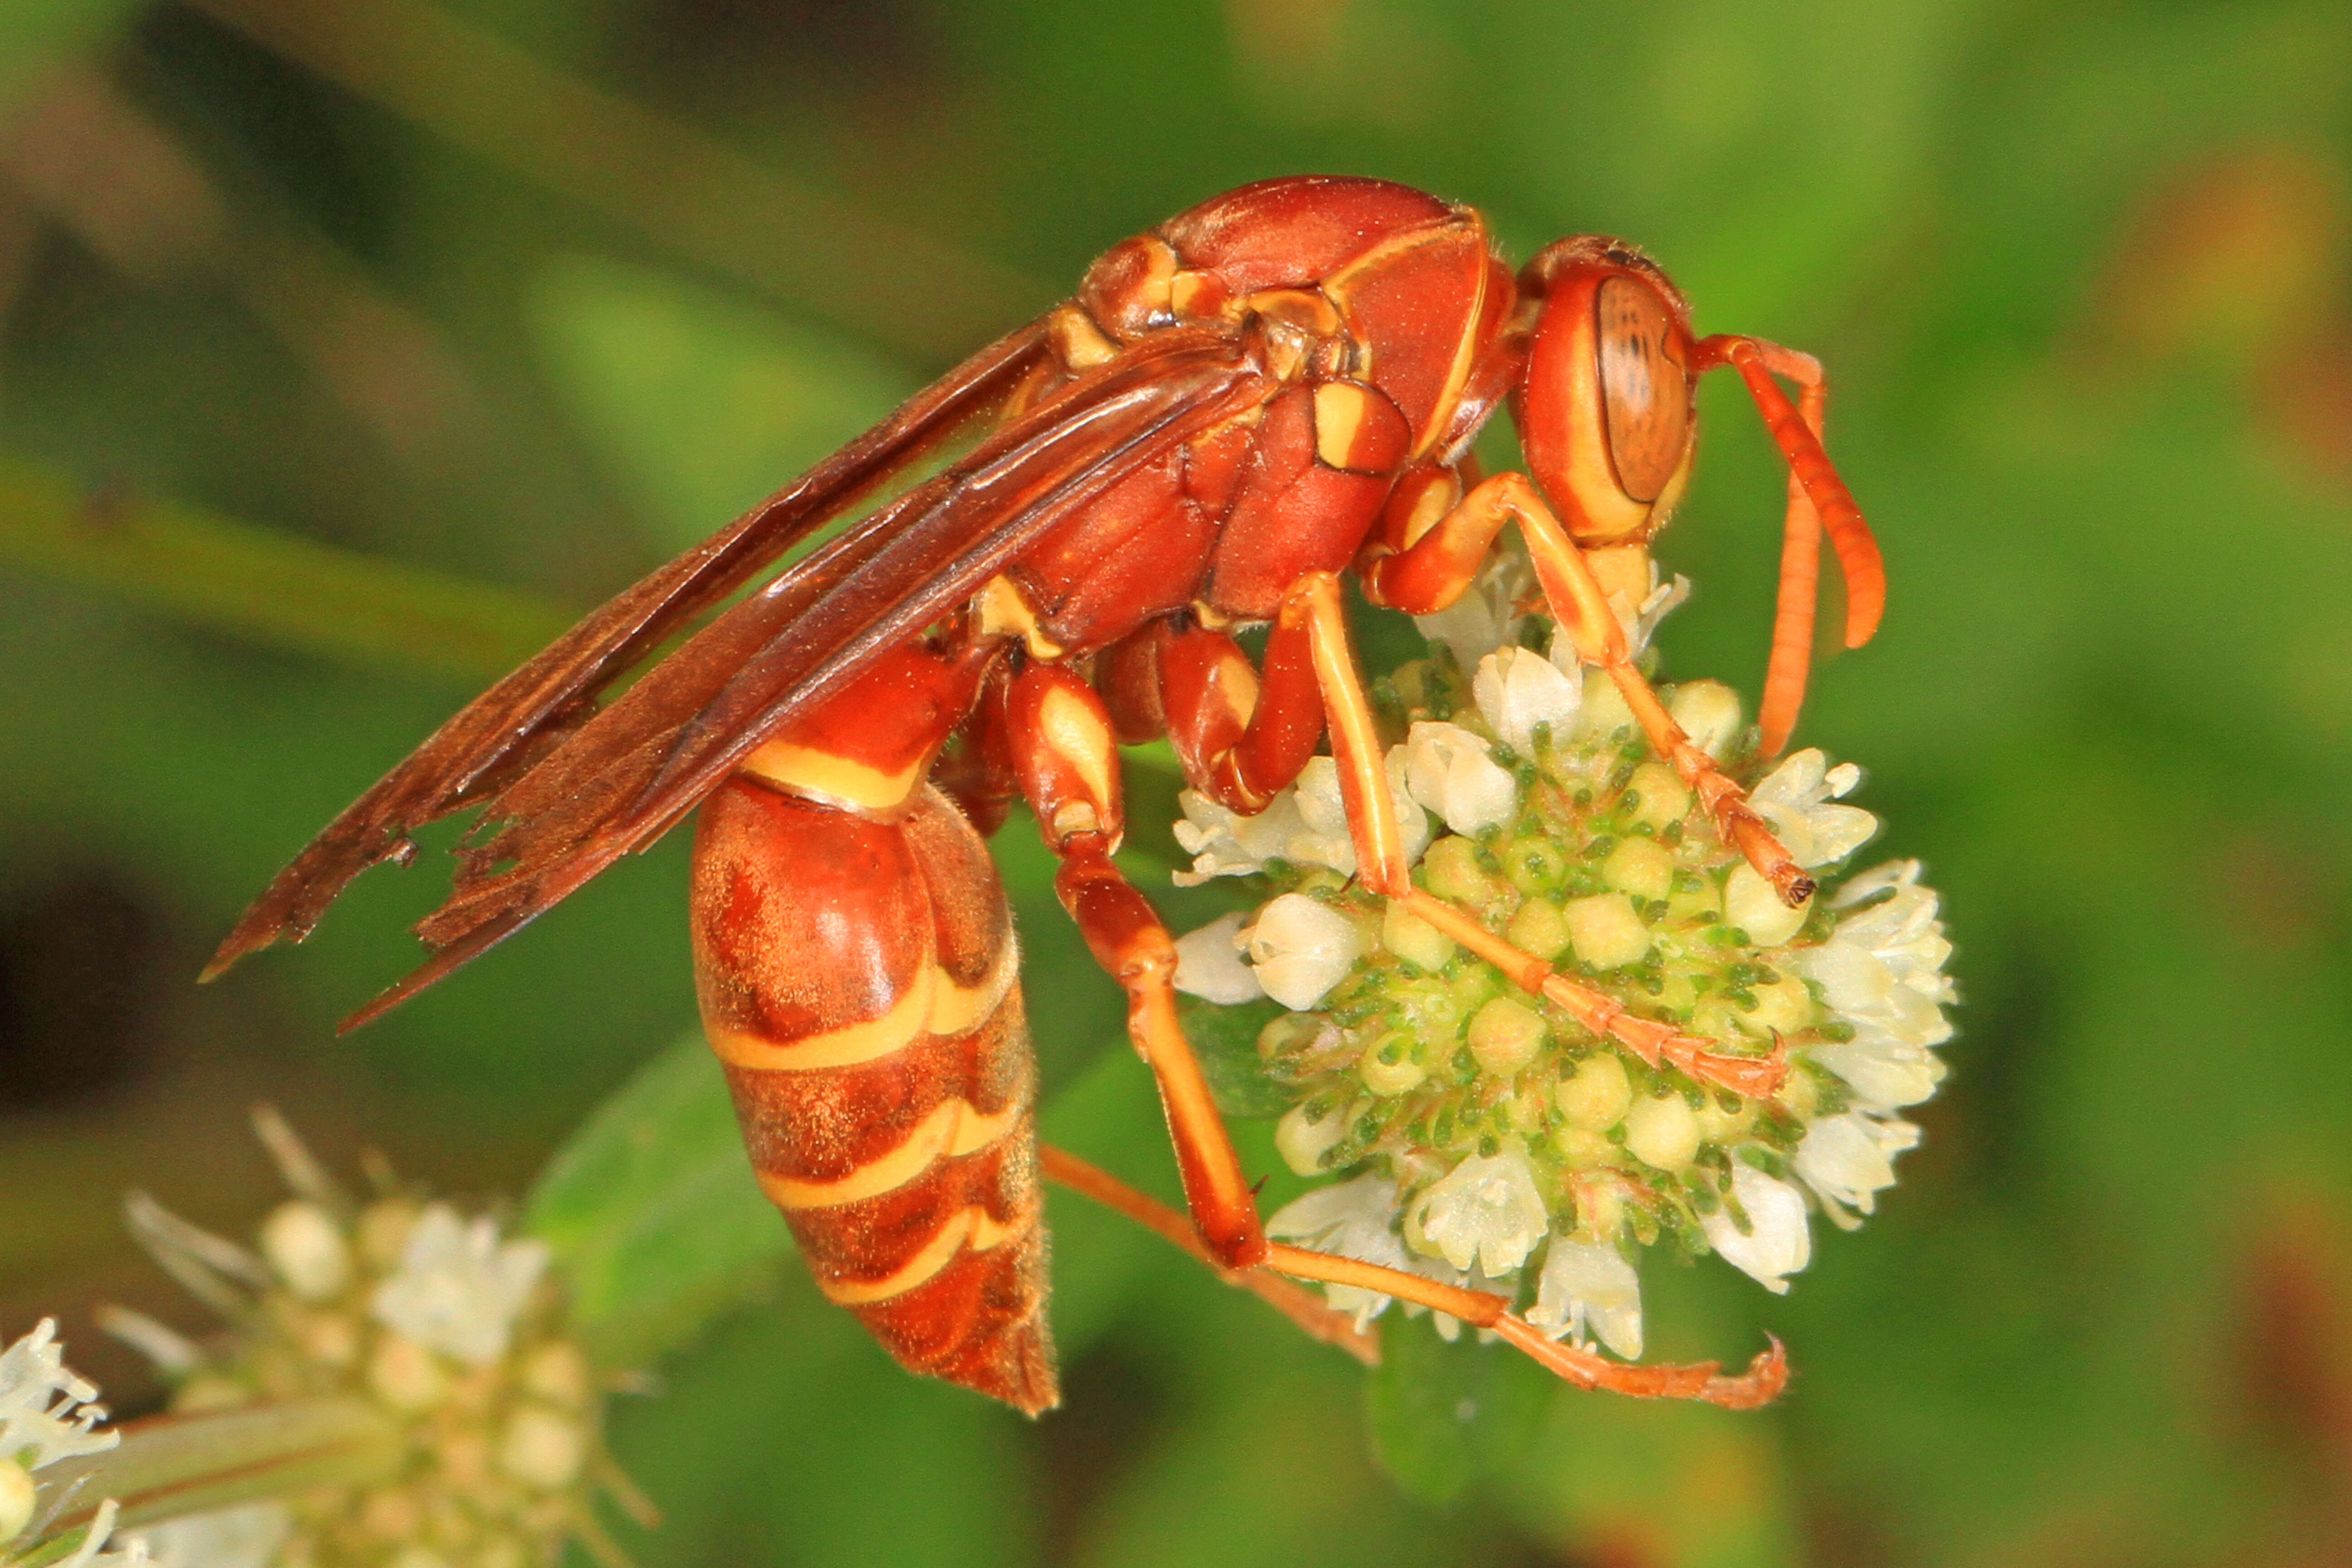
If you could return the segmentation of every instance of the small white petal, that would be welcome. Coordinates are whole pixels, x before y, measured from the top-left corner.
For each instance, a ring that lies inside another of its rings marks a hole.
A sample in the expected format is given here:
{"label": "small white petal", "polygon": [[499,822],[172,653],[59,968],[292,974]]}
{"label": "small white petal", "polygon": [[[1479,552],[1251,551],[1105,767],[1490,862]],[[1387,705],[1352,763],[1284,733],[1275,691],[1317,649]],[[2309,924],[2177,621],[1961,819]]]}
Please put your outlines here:
{"label": "small white petal", "polygon": [[1413,799],[1438,815],[1454,833],[1471,836],[1507,822],[1517,807],[1517,789],[1513,774],[1491,760],[1487,742],[1470,731],[1448,722],[1423,721],[1412,723],[1404,745],[1406,779]]}
{"label": "small white petal", "polygon": [[1466,1269],[1475,1265],[1491,1277],[1513,1274],[1547,1231],[1549,1220],[1527,1155],[1516,1146],[1506,1146],[1493,1156],[1470,1156],[1421,1195],[1419,1231],[1454,1268]]}
{"label": "small white petal", "polygon": [[1805,805],[1821,798],[1825,774],[1825,755],[1817,748],[1807,748],[1790,754],[1750,791],[1750,803],[1760,808],[1767,805]]}
{"label": "small white petal", "polygon": [[1531,649],[1513,647],[1501,648],[1480,662],[1474,676],[1473,688],[1476,707],[1505,745],[1523,757],[1534,757],[1534,733],[1538,726],[1548,726],[1555,740],[1563,740],[1572,732],[1580,708],[1581,683]]}
{"label": "small white petal", "polygon": [[1921,1134],[1917,1126],[1897,1120],[1886,1121],[1851,1112],[1814,1121],[1791,1162],[1796,1173],[1823,1199],[1832,1218],[1841,1218],[1843,1208],[1867,1215],[1874,1211],[1876,1193],[1895,1184],[1893,1157],[1917,1145]]}
{"label": "small white petal", "polygon": [[1927,1048],[1885,1040],[1857,1040],[1852,1042],[1811,1047],[1812,1058],[1852,1086],[1861,1104],[1874,1110],[1892,1111],[1931,1099],[1946,1074],[1945,1065]]}
{"label": "small white petal", "polygon": [[1805,1200],[1796,1188],[1741,1163],[1733,1163],[1733,1197],[1750,1221],[1749,1232],[1742,1234],[1726,1207],[1701,1217],[1701,1227],[1716,1252],[1778,1295],[1789,1289],[1787,1276],[1802,1270],[1810,1259],[1810,1237]]}
{"label": "small white petal", "polygon": [[1256,973],[1241,960],[1241,932],[1246,915],[1239,911],[1222,917],[1176,940],[1177,963],[1172,983],[1177,990],[1217,1004],[1230,1005],[1250,1002],[1265,995]]}
{"label": "small white petal", "polygon": [[1364,951],[1363,937],[1351,920],[1305,894],[1290,893],[1270,900],[1246,935],[1248,957],[1266,994],[1293,1011],[1310,1011],[1348,973]]}
{"label": "small white petal", "polygon": [[378,1286],[371,1305],[372,1315],[380,1322],[420,1344],[476,1365],[487,1365],[506,1353],[517,1317],[551,1258],[548,1246],[536,1240],[499,1241],[496,1223],[486,1215],[466,1225],[446,1205],[433,1204],[421,1212],[408,1237],[399,1270]]}
{"label": "small white petal", "polygon": [[1192,869],[1176,873],[1172,879],[1179,886],[1192,886],[1219,876],[1254,874],[1270,858],[1287,858],[1291,842],[1307,835],[1294,793],[1285,790],[1261,813],[1246,817],[1187,789],[1178,798],[1185,817],[1171,826],[1180,847],[1196,858]]}
{"label": "small white petal", "polygon": [[1562,1238],[1553,1240],[1538,1279],[1538,1300],[1527,1315],[1528,1321],[1554,1339],[1571,1335],[1581,1344],[1589,1328],[1614,1352],[1627,1361],[1640,1358],[1643,1342],[1642,1309],[1638,1274],[1613,1245],[1571,1241]]}
{"label": "small white petal", "polygon": [[1750,800],[1799,865],[1809,868],[1831,863],[1854,852],[1878,830],[1878,819],[1866,810],[1828,803],[1859,784],[1861,774],[1851,763],[1829,770],[1819,749],[1809,748],[1791,754],[1751,792]]}
{"label": "small white petal", "polygon": [[[1398,1189],[1396,1183],[1375,1173],[1313,1190],[1269,1216],[1265,1226],[1267,1236],[1362,1261],[1402,1269],[1413,1268],[1397,1229]],[[1324,1286],[1328,1303],[1336,1310],[1353,1313],[1359,1331],[1387,1309],[1392,1299],[1385,1294],[1356,1287],[1333,1284]]]}
{"label": "small white petal", "polygon": [[121,1441],[118,1433],[91,1430],[107,1413],[96,1403],[99,1388],[64,1366],[64,1347],[56,1341],[55,1320],[44,1319],[0,1353],[0,1454],[37,1470],[57,1461],[110,1450]]}
{"label": "small white petal", "polygon": [[181,1517],[142,1529],[138,1538],[145,1542],[155,1568],[265,1568],[277,1562],[279,1550],[292,1531],[292,1516],[283,1501],[264,1500]]}

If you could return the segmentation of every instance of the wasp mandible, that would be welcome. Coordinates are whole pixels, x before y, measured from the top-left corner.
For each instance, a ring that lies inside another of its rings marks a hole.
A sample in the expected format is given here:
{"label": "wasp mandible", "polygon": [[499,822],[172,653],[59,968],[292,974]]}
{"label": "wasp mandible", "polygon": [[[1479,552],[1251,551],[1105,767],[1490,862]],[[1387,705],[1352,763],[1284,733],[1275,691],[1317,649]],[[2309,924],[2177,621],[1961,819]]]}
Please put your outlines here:
{"label": "wasp mandible", "polygon": [[[467,806],[482,812],[446,901],[416,928],[434,956],[352,1020],[373,1018],[509,936],[628,852],[646,848],[698,805],[690,903],[700,1005],[761,1183],[789,1221],[818,1284],[902,1363],[1035,1412],[1055,1402],[1031,1052],[1006,903],[982,839],[1023,798],[1059,861],[1058,896],[1128,999],[1131,1039],[1159,1082],[1197,1241],[1219,1267],[1370,1288],[1485,1326],[1578,1384],[1746,1406],[1772,1397],[1786,1373],[1777,1344],[1738,1375],[1702,1366],[1628,1366],[1545,1338],[1496,1296],[1266,1239],[1248,1182],[1177,1020],[1171,933],[1111,859],[1124,832],[1119,745],[1165,735],[1192,788],[1242,814],[1262,810],[1329,737],[1363,880],[1639,1058],[1748,1093],[1769,1092],[1784,1062],[1723,1056],[1526,954],[1412,882],[1344,611],[1343,573],[1376,605],[1427,615],[1458,598],[1507,525],[1526,541],[1547,608],[1584,662],[1603,670],[1725,836],[1793,906],[1812,886],[1733,783],[1682,731],[1635,665],[1608,595],[1648,587],[1648,550],[1691,475],[1698,376],[1727,365],[1745,382],[1790,468],[1779,611],[1761,721],[1768,749],[1787,740],[1804,690],[1820,537],[1825,529],[1848,584],[1847,645],[1871,637],[1885,581],[1874,539],[1819,443],[1827,384],[1812,358],[1749,337],[1694,335],[1686,300],[1642,252],[1603,237],[1555,242],[1513,278],[1476,210],[1374,179],[1296,176],[1232,191],[1109,250],[1088,269],[1076,299],[982,351],[788,488],[614,599],[463,710],[326,828],[246,913],[206,974],[281,938],[300,939],[360,870],[414,854],[413,829]],[[599,707],[604,690],[793,548],[925,460],[942,466],[782,569]],[[1473,478],[1470,445],[1507,398],[1530,471]],[[1147,1202],[1049,1149],[1047,1170],[1134,1210]],[[1232,633],[1270,626],[1255,667]]]}

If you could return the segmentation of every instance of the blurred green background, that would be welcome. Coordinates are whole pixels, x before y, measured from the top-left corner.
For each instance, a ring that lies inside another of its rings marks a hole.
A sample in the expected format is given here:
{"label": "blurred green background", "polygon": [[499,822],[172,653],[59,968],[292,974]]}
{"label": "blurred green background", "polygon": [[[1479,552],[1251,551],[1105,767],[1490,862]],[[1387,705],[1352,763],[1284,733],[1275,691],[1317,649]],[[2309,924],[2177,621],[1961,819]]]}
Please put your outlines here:
{"label": "blurred green background", "polygon": [[[1650,1271],[1654,1356],[1745,1355],[1777,1332],[1798,1372],[1768,1415],[1652,1407],[1556,1388],[1504,1351],[1439,1353],[1423,1321],[1377,1382],[1156,1241],[1057,1197],[1053,1213],[1067,1406],[1036,1425],[898,1372],[786,1261],[753,1245],[754,1296],[655,1364],[659,1393],[619,1411],[620,1456],[671,1515],[647,1563],[2315,1563],[2352,1559],[2352,11],[2336,3],[1573,5],[1531,0],[1239,0],[1107,7],[1062,0],[11,0],[0,9],[0,1327],[59,1311],[78,1362],[133,1412],[159,1392],[89,1321],[100,1300],[202,1322],[121,1238],[115,1205],[131,1184],[234,1233],[273,1200],[244,1108],[272,1097],[340,1163],[371,1145],[446,1192],[520,1194],[586,1112],[691,1026],[680,842],[617,870],[485,963],[356,1037],[332,1021],[405,968],[440,870],[367,878],[311,942],[197,992],[192,974],[243,903],[309,835],[460,701],[566,620],[785,479],[970,349],[1063,295],[1097,250],[1225,187],[1283,172],[1378,174],[1480,205],[1518,258],[1560,233],[1613,231],[1649,247],[1695,300],[1701,330],[1753,331],[1820,353],[1836,378],[1831,447],[1884,540],[1894,588],[1879,642],[1822,669],[1803,736],[1872,769],[1862,798],[1946,892],[1964,999],[1951,1078],[1882,1214],[1855,1236],[1829,1233],[1785,1300],[1717,1267]],[[1149,1087],[1016,820],[999,846],[1023,919],[1053,1136],[1157,1193],[1174,1186]],[[1701,483],[1661,552],[1700,588],[1665,636],[1666,675],[1757,683],[1765,653],[1780,477],[1736,385],[1709,386]],[[1242,1130],[1253,1169],[1276,1170],[1264,1126]]]}

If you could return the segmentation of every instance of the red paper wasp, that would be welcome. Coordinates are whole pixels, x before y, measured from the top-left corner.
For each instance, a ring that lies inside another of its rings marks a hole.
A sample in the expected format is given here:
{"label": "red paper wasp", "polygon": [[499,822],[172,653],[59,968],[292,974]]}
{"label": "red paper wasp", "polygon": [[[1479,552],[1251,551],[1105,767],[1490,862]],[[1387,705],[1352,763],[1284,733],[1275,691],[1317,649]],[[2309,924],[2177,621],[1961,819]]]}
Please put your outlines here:
{"label": "red paper wasp", "polygon": [[[1694,337],[1685,300],[1653,262],[1614,239],[1579,237],[1549,246],[1513,280],[1476,211],[1381,181],[1312,177],[1268,181],[1219,197],[1106,253],[1068,303],[982,351],[793,485],[603,607],[460,712],[331,825],[277,879],[223,945],[211,972],[282,937],[301,937],[359,870],[413,854],[412,829],[468,805],[484,817],[445,904],[417,928],[435,956],[353,1021],[373,1017],[480,953],[699,806],[691,904],[701,1005],[761,1183],[791,1223],[818,1283],[903,1363],[1034,1411],[1054,1404],[1030,1052],[1005,903],[979,835],[1024,797],[1061,865],[1056,888],[1095,955],[1127,991],[1132,1038],[1160,1086],[1199,1250],[1323,1333],[1340,1334],[1302,1292],[1263,1275],[1369,1287],[1485,1326],[1578,1384],[1743,1405],[1770,1398],[1785,1375],[1777,1345],[1738,1376],[1705,1366],[1627,1366],[1543,1337],[1495,1296],[1266,1239],[1242,1169],[1176,1017],[1170,933],[1110,858],[1123,833],[1118,745],[1166,734],[1192,787],[1242,813],[1262,809],[1330,736],[1364,879],[1624,1048],[1750,1093],[1770,1091],[1783,1064],[1720,1056],[1510,947],[1411,882],[1343,611],[1343,572],[1376,604],[1428,614],[1462,594],[1507,523],[1525,537],[1550,613],[1587,663],[1603,669],[1725,833],[1792,904],[1811,886],[1732,783],[1681,733],[1633,662],[1607,593],[1647,587],[1647,545],[1683,494],[1694,453],[1696,377],[1725,364],[1742,376],[1791,469],[1779,616],[1762,721],[1769,748],[1784,742],[1801,700],[1823,526],[1849,583],[1848,644],[1872,635],[1885,593],[1876,546],[1817,440],[1825,385],[1813,359],[1748,337]],[[600,708],[598,696],[679,629],[892,479],[976,429],[978,444],[775,575]],[[1469,480],[1469,445],[1508,396],[1531,471]],[[1051,1149],[1045,1170],[1170,1231],[1177,1216]],[[1271,622],[1261,670],[1230,629]]]}

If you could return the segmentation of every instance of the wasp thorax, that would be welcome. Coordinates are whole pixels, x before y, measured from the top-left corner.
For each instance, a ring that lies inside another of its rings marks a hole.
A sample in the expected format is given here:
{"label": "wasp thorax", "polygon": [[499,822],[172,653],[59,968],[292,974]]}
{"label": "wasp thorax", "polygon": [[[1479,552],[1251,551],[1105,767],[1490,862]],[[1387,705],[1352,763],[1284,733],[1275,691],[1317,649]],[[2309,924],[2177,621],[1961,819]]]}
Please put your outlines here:
{"label": "wasp thorax", "polygon": [[[1928,1096],[1939,1078],[1948,947],[1916,862],[1893,862],[1839,882],[1839,868],[1877,828],[1873,815],[1838,802],[1860,776],[1809,750],[1770,765],[1754,757],[1754,731],[1721,734],[1727,689],[1707,681],[1668,689],[1669,701],[1713,722],[1728,769],[1822,890],[1793,911],[1721,837],[1686,784],[1652,753],[1607,680],[1507,645],[1465,673],[1446,656],[1404,667],[1379,686],[1397,796],[1418,854],[1414,879],[1528,954],[1707,1046],[1724,1064],[1786,1064],[1769,1092],[1743,1094],[1599,1037],[1419,919],[1355,883],[1335,785],[1312,775],[1258,818],[1234,819],[1194,800],[1180,833],[1205,873],[1252,873],[1264,895],[1229,937],[1276,1001],[1256,1037],[1263,1072],[1291,1099],[1276,1142],[1298,1173],[1338,1180],[1275,1216],[1271,1229],[1370,1258],[1511,1289],[1524,1270],[1539,1274],[1533,1320],[1560,1333],[1590,1324],[1622,1353],[1639,1352],[1639,1307],[1631,1260],[1660,1241],[1693,1255],[1717,1252],[1777,1290],[1806,1261],[1808,1205],[1852,1226],[1892,1180],[1891,1157],[1918,1137],[1896,1111]],[[1246,984],[1225,974],[1229,1004]]]}

